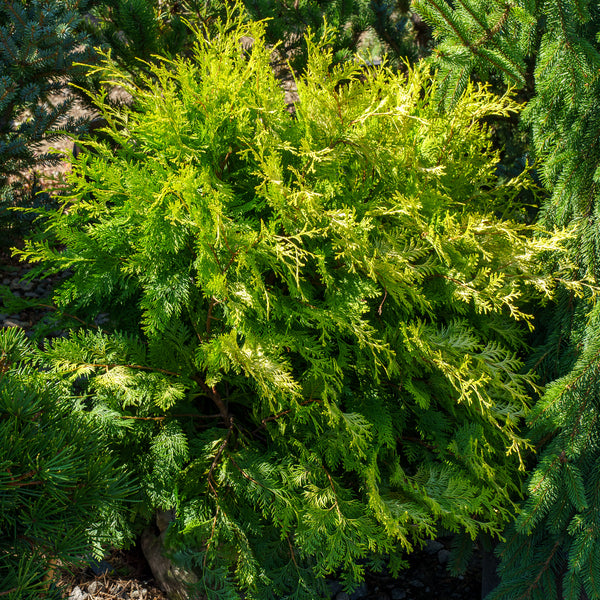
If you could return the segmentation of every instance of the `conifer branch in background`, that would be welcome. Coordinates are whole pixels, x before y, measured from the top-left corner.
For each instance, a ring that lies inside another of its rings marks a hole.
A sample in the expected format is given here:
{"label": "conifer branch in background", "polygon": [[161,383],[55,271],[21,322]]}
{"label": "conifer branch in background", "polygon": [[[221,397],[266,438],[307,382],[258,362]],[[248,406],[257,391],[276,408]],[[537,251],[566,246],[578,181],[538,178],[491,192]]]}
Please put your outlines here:
{"label": "conifer branch in background", "polygon": [[69,78],[77,79],[74,63],[91,60],[89,40],[84,31],[84,18],[85,0],[68,0],[60,2],[50,2],[43,0],[1,0],[0,5],[0,210],[4,228],[10,226],[15,217],[6,213],[10,206],[36,202],[35,188],[27,194],[23,185],[24,177],[34,166],[58,164],[60,156],[41,150],[42,143],[53,143],[62,137],[65,131],[81,132],[86,120],[69,118],[68,113],[74,99],[61,95]]}
{"label": "conifer branch in background", "polygon": [[0,592],[8,600],[33,600],[40,597],[53,598],[64,597],[55,584],[56,566],[68,567],[81,564],[93,556],[100,560],[107,544],[122,544],[129,536],[122,503],[133,490],[132,482],[122,467],[117,467],[97,429],[97,422],[80,401],[73,401],[73,390],[62,381],[39,371],[39,358],[21,330],[8,328],[0,331],[0,438],[2,442],[0,486]]}

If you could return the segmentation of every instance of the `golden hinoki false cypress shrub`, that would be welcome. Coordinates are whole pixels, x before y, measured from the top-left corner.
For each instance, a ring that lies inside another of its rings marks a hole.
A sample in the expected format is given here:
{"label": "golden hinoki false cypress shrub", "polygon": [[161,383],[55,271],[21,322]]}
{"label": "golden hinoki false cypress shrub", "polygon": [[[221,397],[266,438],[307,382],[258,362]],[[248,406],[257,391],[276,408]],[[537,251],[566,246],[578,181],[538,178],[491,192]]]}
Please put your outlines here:
{"label": "golden hinoki false cypress shrub", "polygon": [[[370,71],[353,62],[332,67],[327,45],[308,38],[308,68],[298,83],[299,101],[291,115],[271,69],[261,23],[243,24],[233,17],[209,36],[200,31],[193,61],[164,61],[139,88],[110,62],[101,69],[104,80],[124,86],[136,98],[132,109],[104,110],[113,143],[92,142],[73,168],[71,193],[58,210],[46,212],[43,236],[29,241],[21,254],[45,272],[73,271],[53,296],[59,308],[91,323],[99,312],[110,314],[105,330],[82,327],[51,343],[44,354],[56,371],[74,379],[113,441],[112,447],[141,481],[137,517],[146,523],[155,508],[176,509],[167,540],[177,560],[198,572],[201,590],[210,598],[316,598],[322,590],[322,576],[338,571],[350,586],[362,578],[365,567],[389,558],[392,570],[402,567],[402,554],[440,531],[498,534],[512,514],[519,489],[520,451],[527,446],[518,429],[527,407],[528,385],[518,355],[529,319],[522,305],[553,287],[553,280],[541,276],[539,254],[559,249],[557,238],[534,233],[522,220],[515,198],[527,177],[499,185],[494,176],[497,156],[482,118],[520,110],[510,97],[495,97],[483,86],[470,85],[451,115],[438,113],[435,84],[424,68],[397,75],[385,68]],[[252,49],[242,51],[240,37],[253,37]]]}

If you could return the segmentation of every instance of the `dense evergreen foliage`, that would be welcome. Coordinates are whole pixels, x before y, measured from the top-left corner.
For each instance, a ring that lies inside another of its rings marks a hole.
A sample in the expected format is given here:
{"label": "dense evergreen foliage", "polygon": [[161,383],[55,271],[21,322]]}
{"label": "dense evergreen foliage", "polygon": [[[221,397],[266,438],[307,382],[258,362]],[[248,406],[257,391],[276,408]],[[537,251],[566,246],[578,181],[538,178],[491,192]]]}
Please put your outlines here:
{"label": "dense evergreen foliage", "polygon": [[335,32],[329,39],[335,62],[351,59],[357,51],[362,50],[368,56],[371,51],[378,59],[387,52],[393,61],[414,60],[427,51],[428,36],[425,28],[417,31],[411,18],[410,1],[402,0],[336,0],[324,2],[320,0],[297,0],[293,4],[280,0],[245,0],[243,3],[249,16],[255,20],[268,19],[266,37],[269,42],[279,44],[277,53],[282,66],[288,62],[294,71],[299,71],[306,65],[307,55],[303,38],[309,29],[319,37],[328,26],[333,27]]}
{"label": "dense evergreen foliage", "polygon": [[[388,557],[394,570],[402,565],[402,554],[440,530],[498,534],[511,517],[520,488],[521,452],[528,447],[519,430],[530,392],[518,355],[530,320],[523,307],[572,277],[558,240],[528,227],[515,197],[530,182],[526,176],[500,184],[495,169],[498,157],[482,118],[520,110],[509,96],[495,97],[483,86],[469,85],[452,112],[439,114],[436,88],[424,67],[396,75],[386,67],[373,70],[351,61],[334,66],[326,30],[320,42],[308,37],[308,67],[297,83],[299,98],[294,115],[287,112],[264,39],[264,24],[229,19],[210,36],[201,29],[192,60],[160,61],[139,85],[113,63],[98,70],[103,80],[122,85],[136,98],[133,109],[108,107],[98,98],[112,142],[90,142],[73,169],[71,194],[45,216],[44,234],[28,242],[21,256],[38,263],[42,274],[70,269],[73,274],[54,294],[58,307],[91,322],[100,313],[108,313],[108,325],[75,329],[50,343],[43,354],[55,373],[75,380],[112,439],[109,447],[140,479],[137,522],[147,522],[156,508],[175,509],[177,517],[169,530],[169,543],[179,561],[200,572],[202,589],[210,598],[316,598],[325,574],[339,571],[350,586],[361,579],[365,567]],[[552,252],[558,267],[551,277],[543,275],[541,258]],[[239,46],[244,35],[255,41],[249,50]]]}
{"label": "dense evergreen foliage", "polygon": [[[247,17],[272,19],[263,24],[220,24],[229,2],[113,0],[3,0],[0,4],[0,179],[3,206],[21,202],[14,187],[30,167],[58,160],[50,154],[37,155],[38,145],[87,126],[66,116],[72,99],[50,99],[70,79],[94,91],[101,79],[125,86],[136,100],[132,108],[102,105],[108,142],[90,141],[74,172],[71,193],[58,212],[48,211],[44,234],[22,254],[39,262],[44,273],[71,268],[73,275],[54,297],[59,308],[92,325],[49,344],[45,359],[58,374],[34,375],[33,349],[9,332],[1,341],[27,355],[28,365],[3,367],[0,392],[29,399],[33,416],[41,405],[51,428],[60,427],[72,401],[83,428],[101,424],[107,451],[137,473],[141,487],[133,521],[141,527],[156,508],[177,509],[169,540],[180,561],[202,570],[207,593],[215,597],[268,597],[268,590],[313,599],[320,575],[341,569],[349,582],[360,580],[364,558],[374,561],[443,530],[498,535],[510,518],[520,491],[518,470],[528,434],[540,452],[522,511],[501,550],[503,582],[492,598],[600,598],[598,526],[598,311],[592,293],[578,297],[570,279],[598,278],[598,189],[599,8],[592,1],[419,0],[412,5],[436,28],[436,84],[423,66],[401,76],[355,63],[352,55],[370,31],[375,49],[414,59],[426,51],[408,2],[246,1]],[[551,193],[539,216],[544,229],[570,227],[566,256],[553,239],[526,226],[531,216],[515,199],[529,184],[527,173],[512,181],[498,181],[497,157],[482,119],[521,114],[515,102],[470,83],[470,76],[520,88],[519,96],[530,100],[523,116],[542,181]],[[53,547],[38,533],[33,553],[22,553],[9,538],[0,574],[16,599],[60,553],[75,557],[68,547]],[[535,324],[536,348],[530,359],[546,389],[530,416],[527,436],[519,424],[532,390],[520,372],[525,326]],[[288,60],[297,74],[300,99],[293,116],[286,112],[276,78]],[[115,60],[81,78],[73,63],[92,60],[91,45],[100,43]],[[73,438],[74,478],[89,468],[90,447]],[[560,281],[556,304],[544,309],[529,302]],[[27,522],[16,503],[5,508],[10,523]],[[110,315],[104,331],[92,323],[104,312]],[[75,546],[87,538],[82,524],[74,535]],[[16,416],[8,411],[0,424],[13,427]],[[7,487],[20,489],[8,469]]]}
{"label": "dense evergreen foliage", "polygon": [[201,20],[218,11],[211,9],[211,3],[198,2],[186,3],[162,0],[94,0],[94,7],[90,11],[89,28],[97,45],[101,45],[105,50],[110,48],[113,59],[133,75],[145,70],[145,63],[153,60],[153,55],[174,56],[185,52],[193,40],[192,32],[186,24],[186,20]]}
{"label": "dense evergreen foliage", "polygon": [[[70,118],[67,113],[74,100],[60,96],[68,76],[77,80],[77,71],[72,67],[76,62],[90,60],[89,40],[83,29],[85,0],[69,0],[58,2],[43,0],[1,0],[0,5],[0,217],[5,227],[11,220],[6,213],[7,207],[23,201],[23,177],[33,165],[57,164],[60,158],[47,152],[40,152],[41,142],[51,143],[59,139],[65,129],[76,133],[85,123]],[[33,201],[33,189],[27,192],[29,202]]]}
{"label": "dense evergreen foliage", "polygon": [[[522,120],[529,129],[543,182],[552,193],[543,205],[540,219],[546,226],[573,226],[575,233],[571,245],[571,257],[581,273],[598,279],[599,217],[598,175],[600,167],[600,114],[597,109],[600,96],[600,49],[599,45],[600,15],[598,4],[587,0],[564,0],[509,3],[499,1],[463,0],[451,4],[430,0],[418,0],[417,7],[436,27],[440,42],[436,53],[447,92],[446,105],[451,106],[459,96],[473,70],[481,76],[502,76],[506,83],[522,86],[530,100]],[[529,497],[502,551],[502,585],[492,597],[496,599],[541,598],[600,598],[599,474],[600,454],[598,355],[600,351],[596,299],[575,300],[569,292],[563,292],[554,311],[541,315],[537,350],[532,359],[543,383],[551,383],[530,417],[531,435],[541,451],[528,488]],[[548,271],[555,266],[549,260]]]}
{"label": "dense evergreen foliage", "polygon": [[0,467],[0,591],[7,600],[28,600],[63,597],[60,590],[54,587],[53,577],[59,565],[63,567],[80,563],[92,554],[101,559],[106,545],[120,540],[126,528],[119,518],[124,513],[121,506],[132,486],[111,458],[103,437],[97,427],[98,421],[73,394],[73,390],[62,380],[41,373],[34,348],[29,345],[22,331],[13,328],[0,330],[0,438],[2,442]]}
{"label": "dense evergreen foliage", "polygon": [[190,31],[181,19],[195,16],[186,12],[182,15],[165,2],[124,0],[1,0],[0,5],[0,226],[14,230],[20,218],[11,211],[11,207],[36,205],[49,200],[48,194],[40,194],[37,172],[41,169],[58,164],[64,155],[52,151],[52,145],[69,135],[80,135],[92,126],[90,114],[80,113],[76,119],[70,109],[78,103],[89,109],[87,92],[99,90],[99,82],[83,74],[82,63],[92,64],[97,60],[97,47],[109,52],[134,76],[144,68],[144,60],[151,60],[153,53],[173,55],[185,48],[186,41],[191,40]]}

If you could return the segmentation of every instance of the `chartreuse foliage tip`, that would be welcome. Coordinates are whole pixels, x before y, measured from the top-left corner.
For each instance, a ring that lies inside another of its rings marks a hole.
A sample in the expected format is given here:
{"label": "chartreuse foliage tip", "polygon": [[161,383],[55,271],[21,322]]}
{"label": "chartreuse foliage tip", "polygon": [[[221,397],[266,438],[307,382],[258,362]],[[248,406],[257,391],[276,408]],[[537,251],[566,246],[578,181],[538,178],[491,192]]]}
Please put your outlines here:
{"label": "chartreuse foliage tip", "polygon": [[[132,108],[104,109],[113,143],[89,143],[71,175],[72,192],[57,210],[47,212],[43,237],[30,240],[20,254],[48,273],[71,269],[72,275],[54,293],[58,308],[91,322],[100,311],[111,315],[106,331],[82,327],[50,344],[45,353],[55,371],[76,379],[113,436],[114,451],[139,474],[139,517],[147,519],[156,508],[177,510],[167,538],[176,559],[199,573],[201,590],[211,598],[318,598],[325,574],[340,573],[349,587],[362,578],[366,567],[389,557],[393,571],[403,566],[402,554],[440,531],[498,534],[511,516],[519,490],[520,455],[527,445],[518,428],[527,408],[528,386],[518,355],[530,318],[522,307],[534,297],[550,293],[560,273],[560,236],[537,234],[523,222],[514,198],[528,182],[527,175],[500,185],[494,175],[498,157],[482,119],[520,110],[509,96],[494,97],[485,86],[470,84],[452,114],[439,114],[431,74],[422,67],[399,74],[350,62],[334,66],[326,42],[307,37],[308,67],[297,83],[299,100],[292,115],[270,67],[263,23],[243,23],[234,16],[209,33],[200,30],[192,61],[166,60],[153,68],[153,78],[138,86],[109,61],[99,69],[105,81],[124,86],[136,98]],[[542,276],[540,254],[556,251],[559,267],[553,278]],[[254,39],[249,51],[239,45],[242,35]],[[127,435],[114,422],[131,422]]]}

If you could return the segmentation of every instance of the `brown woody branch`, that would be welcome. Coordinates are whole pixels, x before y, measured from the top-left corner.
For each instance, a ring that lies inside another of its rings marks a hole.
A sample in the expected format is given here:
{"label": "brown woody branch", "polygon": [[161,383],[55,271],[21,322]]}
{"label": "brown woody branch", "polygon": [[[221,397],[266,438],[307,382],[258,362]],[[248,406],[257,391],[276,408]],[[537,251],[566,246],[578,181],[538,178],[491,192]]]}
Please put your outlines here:
{"label": "brown woody branch", "polygon": [[202,389],[210,399],[214,402],[218,409],[220,414],[226,424],[230,424],[230,417],[229,412],[218,391],[215,386],[209,387],[199,374],[192,377],[192,378]]}
{"label": "brown woody branch", "polygon": [[229,454],[228,455],[229,459],[235,467],[239,470],[243,477],[254,483],[260,487],[267,489],[265,486],[246,473],[237,463],[233,457]]}
{"label": "brown woody branch", "polygon": [[214,485],[213,475],[214,471],[220,460],[224,450],[228,444],[233,429],[233,425],[234,421],[232,416],[229,419],[229,428],[227,434],[225,438],[221,444],[210,467],[207,479],[208,480],[208,484],[215,497],[219,497],[217,491]]}
{"label": "brown woody branch", "polygon": [[149,417],[143,417],[122,415],[118,417],[121,419],[126,419],[148,421],[161,421],[170,418],[189,418],[208,419],[217,418],[221,416],[220,414],[205,415],[189,413],[183,413],[179,414],[173,414],[161,416]]}
{"label": "brown woody branch", "polygon": [[340,518],[340,520],[343,516],[340,509],[337,498],[337,494],[333,480],[331,476],[328,472],[324,465],[321,465],[328,479],[334,495],[334,503],[337,513]]}
{"label": "brown woody branch", "polygon": [[[107,371],[114,368],[119,367],[145,371],[162,373],[168,375],[180,378],[183,375],[170,371],[156,367],[148,367],[140,365],[129,364],[107,363],[84,363],[84,366],[91,367],[97,367],[106,369]],[[81,367],[76,367],[78,368],[71,369],[65,372],[72,372],[76,370]]]}
{"label": "brown woody branch", "polygon": [[[266,417],[261,420],[261,425],[251,432],[251,435],[253,435],[266,427],[267,422],[275,421],[284,416],[290,413],[294,409],[290,408],[282,411],[276,414]],[[301,406],[305,406],[314,403],[319,403],[322,401],[319,399],[308,399],[298,404]]]}

